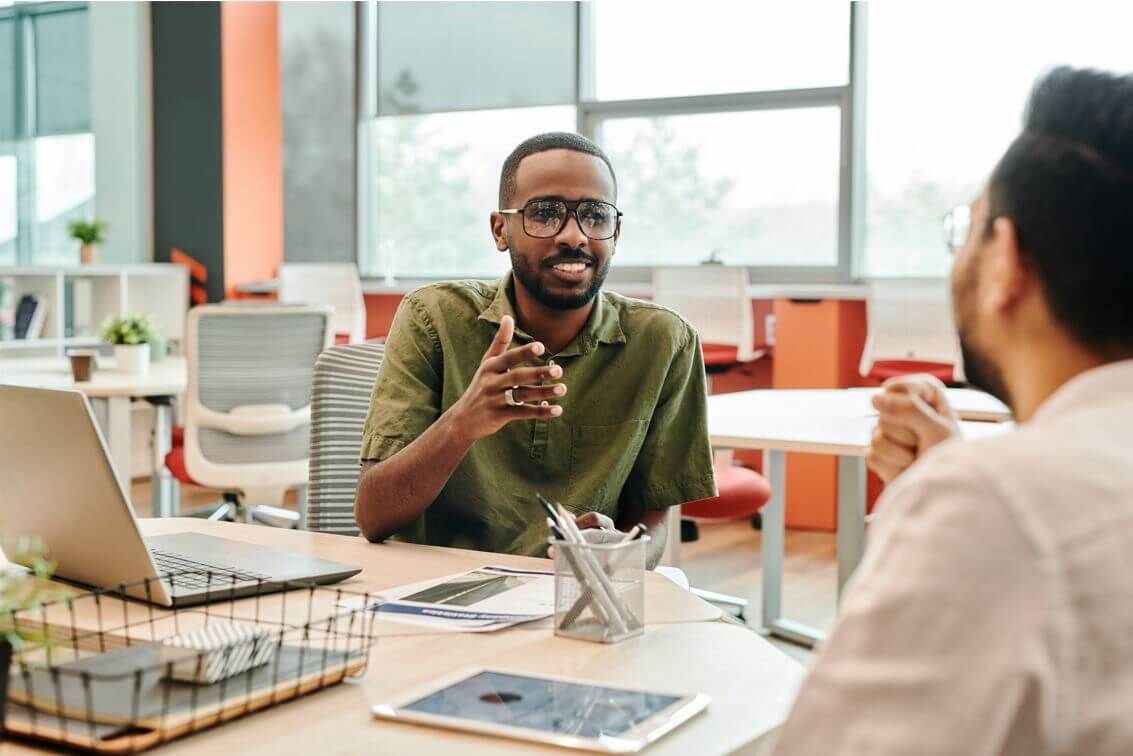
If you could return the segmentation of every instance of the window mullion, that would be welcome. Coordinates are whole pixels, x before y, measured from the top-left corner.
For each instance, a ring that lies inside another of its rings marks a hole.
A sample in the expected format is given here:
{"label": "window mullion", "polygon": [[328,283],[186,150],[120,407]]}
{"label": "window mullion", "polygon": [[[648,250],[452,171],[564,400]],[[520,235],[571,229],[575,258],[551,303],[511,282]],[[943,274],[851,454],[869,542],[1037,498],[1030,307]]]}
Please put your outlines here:
{"label": "window mullion", "polygon": [[35,259],[36,217],[36,181],[34,139],[36,128],[35,44],[32,16],[27,14],[17,14],[16,55],[17,81],[16,95],[17,103],[17,134],[15,151],[17,164],[17,225],[16,250],[18,263],[31,264]]}

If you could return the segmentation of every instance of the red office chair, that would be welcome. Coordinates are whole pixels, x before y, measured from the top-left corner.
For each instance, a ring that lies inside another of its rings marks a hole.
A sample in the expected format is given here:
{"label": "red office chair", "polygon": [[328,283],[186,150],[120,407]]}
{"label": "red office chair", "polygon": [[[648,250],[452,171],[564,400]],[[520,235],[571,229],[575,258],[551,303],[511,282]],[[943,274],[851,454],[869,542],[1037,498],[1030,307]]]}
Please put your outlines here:
{"label": "red office chair", "polygon": [[[680,537],[682,542],[693,541],[697,538],[697,522],[688,517],[720,520],[751,519],[755,525],[760,510],[769,500],[772,492],[769,484],[764,477],[752,469],[732,464],[715,464],[714,471],[719,494],[715,497],[681,505],[681,532]],[[734,596],[693,588],[691,592],[708,602],[736,608],[736,616],[743,621],[748,603],[746,599]]]}
{"label": "red office chair", "polygon": [[859,375],[879,383],[891,378],[916,373],[928,373],[949,384],[963,381],[959,345],[953,321],[948,281],[941,279],[884,279],[871,281],[867,310],[867,336],[859,366]]}
{"label": "red office chair", "polygon": [[757,514],[770,498],[772,491],[766,479],[756,471],[740,465],[722,465],[716,464],[714,470],[719,496],[683,505],[681,509],[682,515],[707,519],[732,520],[750,518]]}

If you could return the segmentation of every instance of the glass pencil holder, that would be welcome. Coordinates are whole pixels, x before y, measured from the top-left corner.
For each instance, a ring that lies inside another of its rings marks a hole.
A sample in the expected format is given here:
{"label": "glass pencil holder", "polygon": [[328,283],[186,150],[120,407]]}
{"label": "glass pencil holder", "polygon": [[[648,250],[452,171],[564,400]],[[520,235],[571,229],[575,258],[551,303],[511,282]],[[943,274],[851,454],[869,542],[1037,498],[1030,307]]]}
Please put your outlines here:
{"label": "glass pencil holder", "polygon": [[563,637],[607,643],[616,643],[642,634],[644,630],[644,582],[646,549],[650,539],[646,536],[626,543],[576,544],[555,540],[549,542],[555,547],[555,609],[554,620],[555,634]]}

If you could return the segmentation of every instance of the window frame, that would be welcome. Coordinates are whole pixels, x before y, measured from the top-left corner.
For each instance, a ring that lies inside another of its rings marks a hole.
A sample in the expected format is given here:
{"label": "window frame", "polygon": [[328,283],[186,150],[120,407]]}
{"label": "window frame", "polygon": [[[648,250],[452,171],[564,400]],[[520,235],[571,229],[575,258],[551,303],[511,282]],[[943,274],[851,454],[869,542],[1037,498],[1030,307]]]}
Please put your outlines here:
{"label": "window frame", "polygon": [[15,265],[34,265],[36,261],[37,214],[35,142],[38,137],[36,120],[38,98],[35,32],[34,25],[36,17],[80,11],[89,13],[88,2],[25,2],[0,7],[0,19],[12,21],[15,25],[15,89],[13,97],[16,115],[16,133],[12,140],[0,140],[0,154],[15,156],[17,165],[17,220],[15,245],[16,253]]}
{"label": "window frame", "polygon": [[[591,139],[597,139],[603,122],[612,119],[836,107],[840,114],[840,132],[836,262],[832,265],[812,266],[759,265],[747,267],[752,281],[766,283],[844,284],[854,282],[862,265],[865,222],[865,108],[867,4],[858,0],[851,2],[846,84],[834,86],[626,100],[597,100],[595,96],[594,14],[589,2],[577,0],[576,5],[576,131]],[[368,0],[358,5],[358,163],[356,174],[359,209],[371,207],[370,176],[372,153],[369,143],[369,122],[377,117],[377,0]],[[377,239],[371,239],[372,225],[368,210],[358,212],[356,260],[361,270],[368,271],[368,254]],[[652,266],[612,266],[609,278],[610,283],[647,283],[652,280]],[[410,273],[395,273],[395,280],[384,279],[385,285],[393,285],[399,280],[430,280]],[[383,280],[366,272],[365,280]]]}

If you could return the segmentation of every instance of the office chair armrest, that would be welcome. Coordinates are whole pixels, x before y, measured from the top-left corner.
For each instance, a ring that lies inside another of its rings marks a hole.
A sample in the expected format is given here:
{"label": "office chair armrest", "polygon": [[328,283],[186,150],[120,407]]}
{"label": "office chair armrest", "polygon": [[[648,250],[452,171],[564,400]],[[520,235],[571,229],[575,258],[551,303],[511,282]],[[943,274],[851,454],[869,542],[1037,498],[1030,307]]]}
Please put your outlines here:
{"label": "office chair armrest", "polygon": [[310,423],[310,404],[293,411],[288,405],[245,405],[234,407],[230,412],[219,412],[203,407],[197,407],[195,413],[198,426],[222,430],[235,435],[251,436],[281,434]]}

